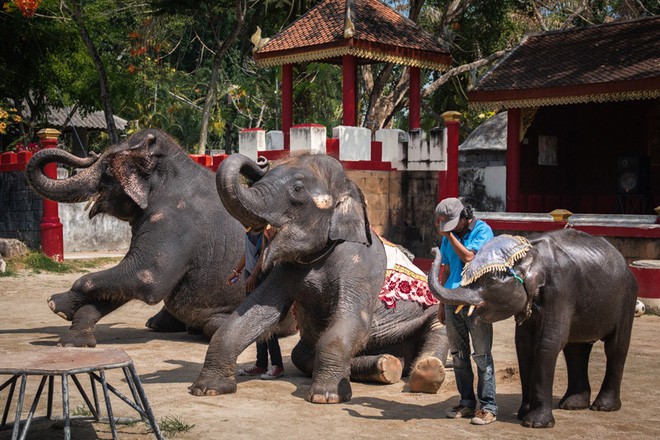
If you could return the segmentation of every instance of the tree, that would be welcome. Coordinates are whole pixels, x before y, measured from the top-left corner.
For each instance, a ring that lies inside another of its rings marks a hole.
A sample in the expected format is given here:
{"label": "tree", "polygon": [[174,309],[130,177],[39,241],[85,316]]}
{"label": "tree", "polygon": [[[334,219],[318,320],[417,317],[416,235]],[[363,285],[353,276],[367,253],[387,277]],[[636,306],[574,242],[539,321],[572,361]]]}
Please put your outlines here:
{"label": "tree", "polygon": [[67,1],[62,1],[61,6],[73,19],[76,23],[81,37],[93,61],[98,74],[99,79],[100,95],[103,107],[107,128],[111,143],[115,144],[119,142],[119,138],[114,119],[110,96],[110,88],[105,66],[98,52],[95,44],[91,37],[86,25],[84,8],[79,0],[68,0],[71,6],[67,6]]}

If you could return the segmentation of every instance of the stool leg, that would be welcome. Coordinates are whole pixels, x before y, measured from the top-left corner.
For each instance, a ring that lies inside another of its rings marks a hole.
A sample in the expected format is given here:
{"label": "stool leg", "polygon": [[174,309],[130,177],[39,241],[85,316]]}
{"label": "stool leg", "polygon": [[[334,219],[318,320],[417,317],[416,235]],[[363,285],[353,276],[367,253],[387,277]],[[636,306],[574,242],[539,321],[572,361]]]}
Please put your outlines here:
{"label": "stool leg", "polygon": [[38,403],[46,381],[47,377],[43,376],[40,383],[33,402],[32,404],[21,435],[19,440],[25,440],[27,436],[27,433],[35,412]]}
{"label": "stool leg", "polygon": [[4,427],[8,416],[9,410],[15,389],[17,379],[21,376],[15,375],[2,386],[2,389],[11,383],[10,389],[8,395],[8,399],[5,405],[5,408],[3,414],[2,420],[0,424],[0,427]]}
{"label": "stool leg", "polygon": [[54,376],[49,376],[48,379],[49,380],[48,387],[47,409],[47,412],[46,417],[50,420],[52,416],[53,394],[54,380]]}
{"label": "stool leg", "polygon": [[[131,392],[135,403],[139,408],[140,406],[144,412],[144,408],[142,405],[133,380],[128,367],[123,367],[122,369],[123,371]],[[148,419],[145,415],[141,414],[142,422],[149,423]]]}
{"label": "stool leg", "polygon": [[26,385],[27,379],[27,375],[24,374],[20,376],[22,378],[17,404],[15,420],[12,432],[11,440],[17,440],[19,432],[20,426],[20,421],[22,406],[25,394]]}
{"label": "stool leg", "polygon": [[71,423],[69,409],[69,399],[68,380],[68,376],[65,372],[62,375],[62,394],[63,414],[63,418],[64,436],[65,440],[71,440]]}
{"label": "stool leg", "polygon": [[145,392],[142,386],[138,375],[132,362],[128,367],[137,391],[141,400],[143,409],[147,415],[150,424],[152,429],[155,436],[158,440],[165,440],[161,433],[154,415],[150,406]]}
{"label": "stool leg", "polygon": [[95,409],[96,411],[96,421],[100,421],[100,415],[101,415],[98,396],[96,387],[96,383],[92,374],[93,373],[89,373],[90,383],[92,391]]}
{"label": "stool leg", "polygon": [[111,429],[113,440],[117,440],[117,434],[114,417],[112,411],[110,397],[104,371],[101,369],[100,374],[102,387],[106,404],[107,412]]}

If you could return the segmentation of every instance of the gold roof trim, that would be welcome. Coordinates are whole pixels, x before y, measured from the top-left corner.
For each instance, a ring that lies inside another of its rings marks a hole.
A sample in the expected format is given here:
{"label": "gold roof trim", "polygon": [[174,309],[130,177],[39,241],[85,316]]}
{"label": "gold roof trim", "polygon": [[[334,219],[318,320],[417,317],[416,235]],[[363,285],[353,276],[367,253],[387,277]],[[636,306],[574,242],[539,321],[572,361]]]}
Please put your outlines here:
{"label": "gold roof trim", "polygon": [[383,53],[382,52],[349,46],[333,48],[275,57],[271,57],[255,61],[259,67],[271,67],[286,64],[291,64],[314,61],[346,55],[353,55],[362,58],[377,61],[441,71],[445,70],[450,67],[448,64],[427,60],[423,60]]}
{"label": "gold roof trim", "polygon": [[555,97],[537,98],[514,100],[492,101],[469,101],[469,109],[484,110],[506,108],[523,108],[547,106],[573,104],[614,102],[615,101],[624,101],[660,98],[660,89],[647,90],[586,95]]}

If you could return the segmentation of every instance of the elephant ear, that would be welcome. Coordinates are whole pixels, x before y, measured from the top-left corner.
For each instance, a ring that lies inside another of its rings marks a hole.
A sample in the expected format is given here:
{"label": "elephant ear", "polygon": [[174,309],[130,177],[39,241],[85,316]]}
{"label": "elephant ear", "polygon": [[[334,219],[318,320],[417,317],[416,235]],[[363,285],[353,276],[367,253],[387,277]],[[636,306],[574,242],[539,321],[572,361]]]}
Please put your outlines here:
{"label": "elephant ear", "polygon": [[156,154],[158,146],[156,138],[153,134],[149,133],[135,145],[116,154],[110,164],[110,170],[117,180],[124,191],[140,208],[144,209],[148,206],[149,186],[150,186],[149,179],[156,162]]}
{"label": "elephant ear", "polygon": [[338,196],[330,222],[329,240],[340,240],[360,243],[368,245],[372,245],[370,230],[366,209],[366,204],[363,193],[354,182],[347,180],[345,190]]}
{"label": "elephant ear", "polygon": [[522,260],[516,265],[515,269],[520,275],[523,281],[523,285],[527,294],[527,301],[524,310],[514,317],[519,324],[531,316],[531,308],[534,301],[539,298],[540,289],[546,284],[546,273],[543,265],[538,258],[539,254],[537,249],[532,248]]}

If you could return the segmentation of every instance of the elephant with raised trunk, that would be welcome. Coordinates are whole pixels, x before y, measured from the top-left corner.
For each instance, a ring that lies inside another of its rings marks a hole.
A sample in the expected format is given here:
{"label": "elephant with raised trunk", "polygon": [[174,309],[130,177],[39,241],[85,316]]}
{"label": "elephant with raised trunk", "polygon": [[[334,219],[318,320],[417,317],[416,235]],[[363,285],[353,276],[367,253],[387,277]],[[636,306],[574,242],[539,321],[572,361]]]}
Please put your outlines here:
{"label": "elephant with raised trunk", "polygon": [[[371,230],[367,217],[364,197],[357,185],[347,177],[340,162],[324,154],[302,154],[287,159],[267,172],[243,155],[233,154],[222,163],[217,172],[217,188],[224,205],[247,229],[260,230],[271,224],[278,231],[265,252],[263,268],[270,271],[262,284],[243,302],[212,338],[202,371],[190,389],[194,395],[215,395],[235,392],[237,388],[235,376],[237,356],[264,332],[270,332],[295,301],[301,339],[292,351],[291,360],[297,368],[313,378],[305,400],[315,403],[336,403],[351,400],[350,380],[392,383],[409,374],[410,391],[435,393],[444,379],[444,364],[448,350],[445,328],[437,320],[437,303],[424,303],[422,296],[410,301],[414,288],[426,289],[429,300],[433,301],[423,273],[421,285],[411,278],[405,284],[408,300],[390,298],[382,292],[387,270],[386,248],[394,249]],[[390,284],[403,285],[403,271],[398,279],[390,278]]]}
{"label": "elephant with raised trunk", "polygon": [[[555,426],[552,411],[552,393],[556,360],[562,349],[567,365],[568,387],[559,404],[560,409],[573,410],[590,408],[599,411],[615,411],[621,408],[620,388],[631,335],[637,291],[637,283],[622,255],[607,241],[573,229],[565,229],[542,235],[530,241],[521,237],[499,236],[486,243],[464,270],[460,288],[446,290],[437,280],[442,257],[437,252],[429,276],[429,285],[434,294],[445,304],[468,306],[477,318],[492,323],[515,315],[517,323],[515,339],[522,389],[522,402],[517,416],[525,427],[544,428]],[[603,340],[607,360],[604,380],[597,396],[590,406],[591,390],[588,374],[588,363],[593,344],[599,340]]]}
{"label": "elephant with raised trunk", "polygon": [[[173,139],[161,131],[150,129],[137,133],[123,142],[107,149],[102,155],[82,159],[57,149],[43,150],[34,155],[27,166],[26,172],[29,183],[41,196],[60,202],[72,203],[88,200],[94,201],[88,217],[106,214],[128,222],[132,229],[131,247],[122,261],[113,268],[84,275],[66,292],[52,295],[48,303],[53,312],[72,322],[70,330],[59,339],[59,345],[95,347],[94,326],[99,319],[131,300],[136,299],[152,305],[164,300],[162,310],[146,323],[153,330],[176,331],[191,327],[210,336],[245,297],[242,282],[228,287],[222,281],[242,254],[244,243],[244,230],[222,205],[216,191],[214,173],[195,163]],[[83,169],[75,175],[63,180],[49,179],[43,172],[43,167],[52,161]]]}

